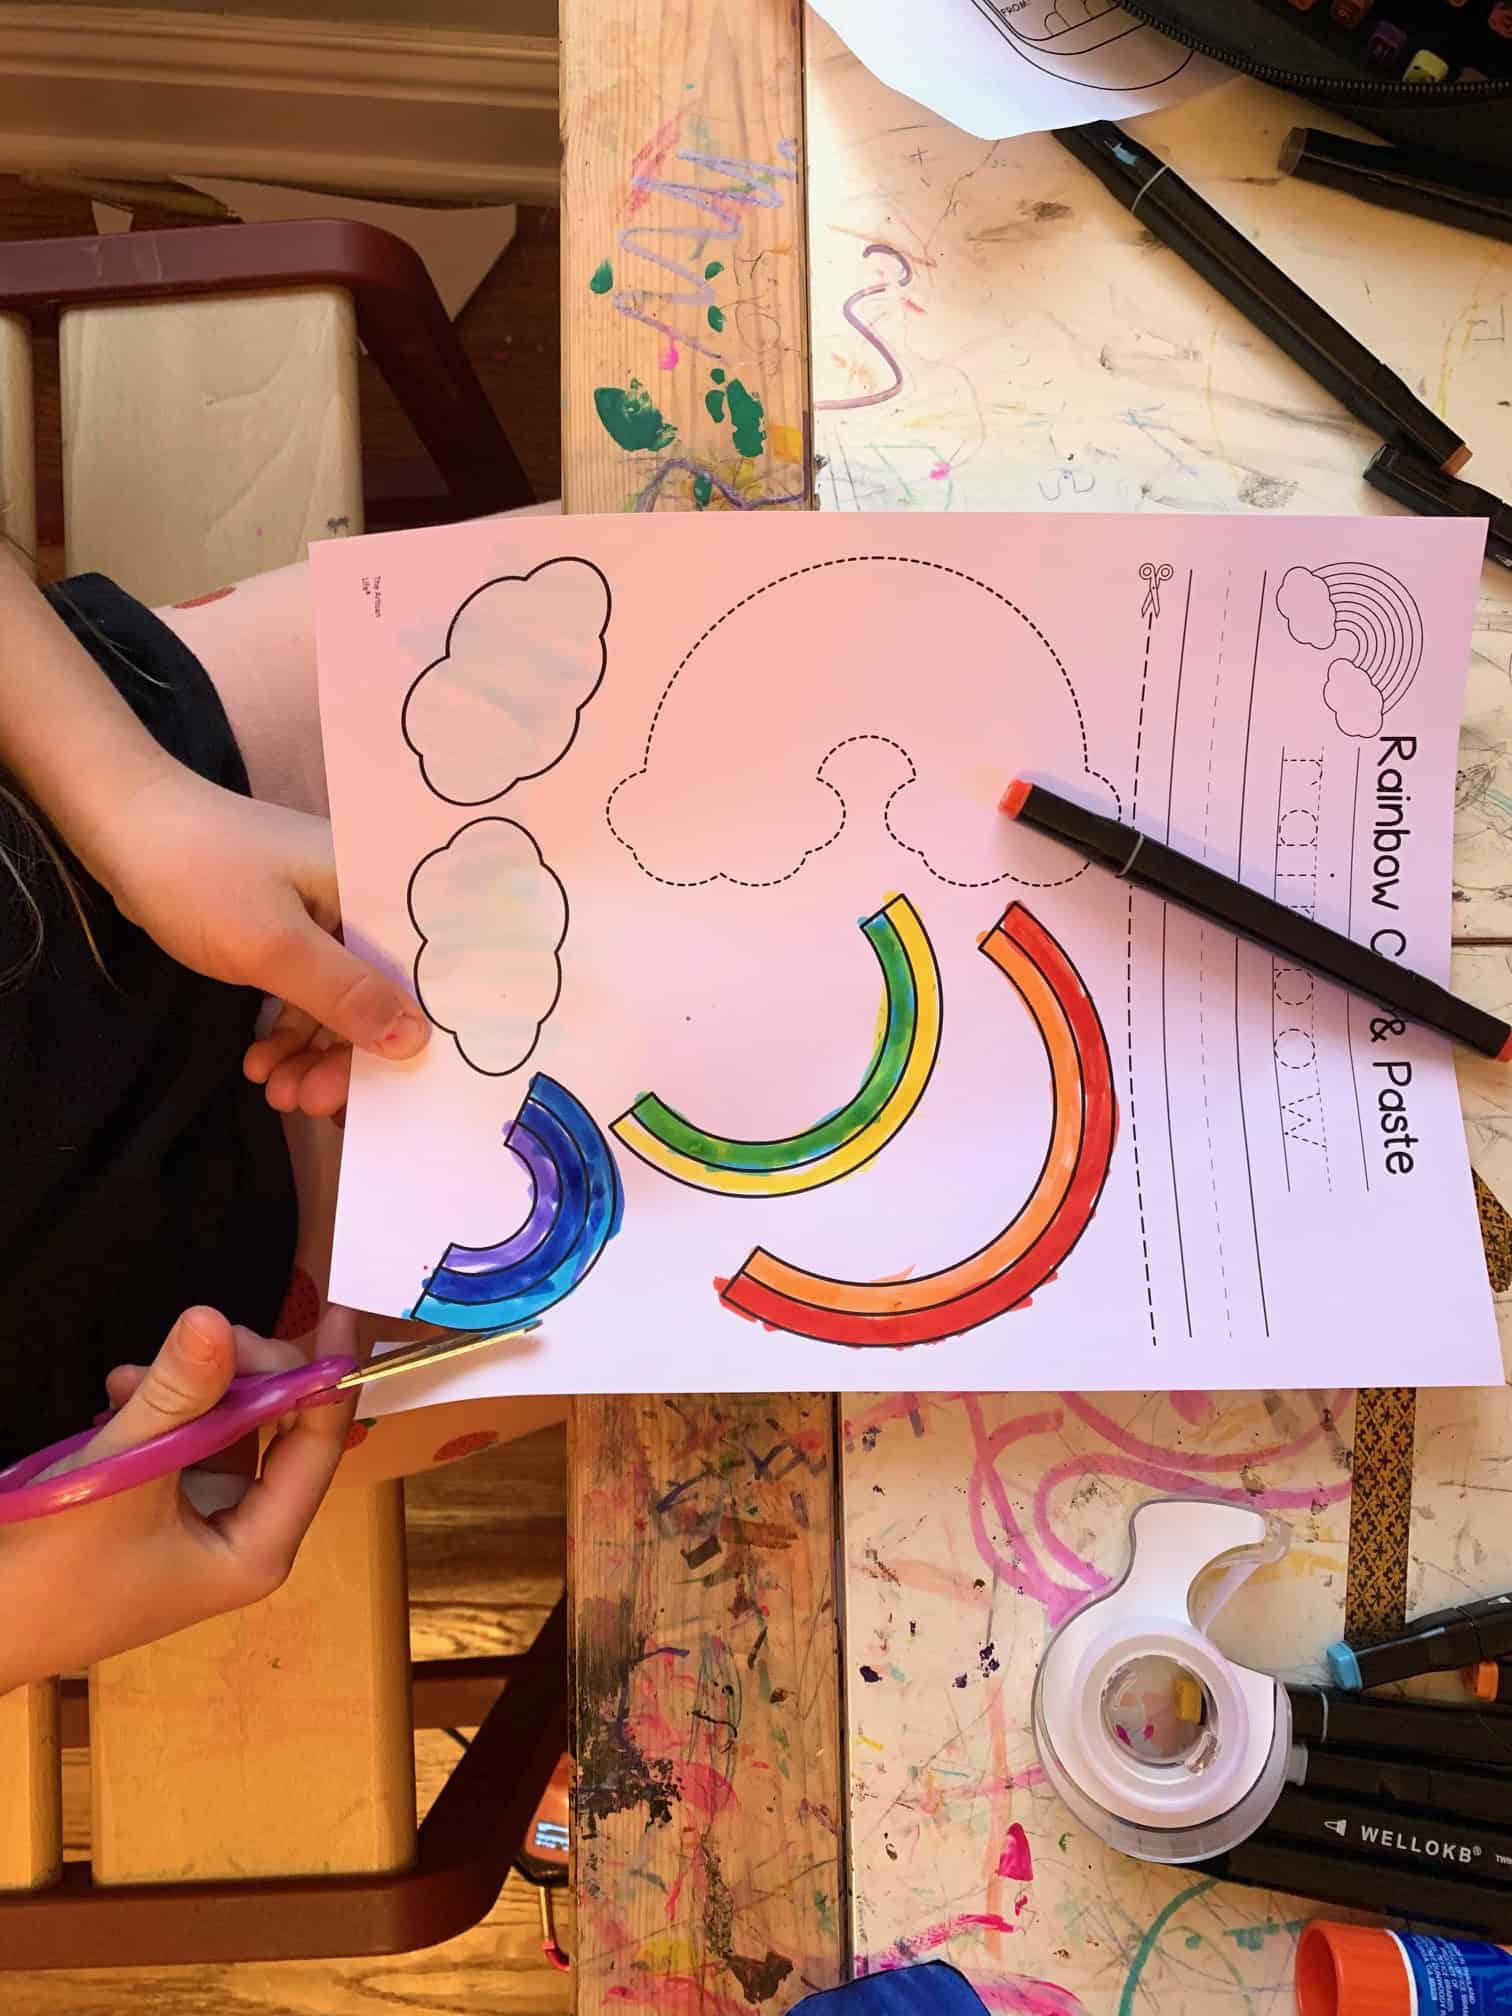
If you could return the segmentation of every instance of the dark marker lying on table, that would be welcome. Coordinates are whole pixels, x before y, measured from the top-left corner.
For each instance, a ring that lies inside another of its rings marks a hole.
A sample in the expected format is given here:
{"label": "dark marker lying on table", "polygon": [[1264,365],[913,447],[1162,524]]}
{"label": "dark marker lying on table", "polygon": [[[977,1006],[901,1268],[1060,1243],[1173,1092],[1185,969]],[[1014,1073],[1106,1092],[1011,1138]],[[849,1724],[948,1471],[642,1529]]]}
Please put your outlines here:
{"label": "dark marker lying on table", "polygon": [[1512,507],[1489,491],[1445,473],[1411,451],[1383,445],[1364,470],[1365,482],[1420,515],[1486,519],[1488,523],[1486,557],[1512,570]]}
{"label": "dark marker lying on table", "polygon": [[1512,1655],[1512,1594],[1502,1594],[1431,1612],[1413,1620],[1392,1638],[1359,1648],[1342,1641],[1328,1647],[1326,1658],[1335,1684],[1347,1689],[1369,1688],[1438,1671],[1450,1671]]}
{"label": "dark marker lying on table", "polygon": [[1317,1749],[1365,1753],[1402,1753],[1421,1759],[1472,1766],[1508,1782],[1506,1774],[1512,1769],[1512,1716],[1488,1713],[1473,1705],[1458,1706],[1367,1695],[1306,1685],[1288,1684],[1294,1740],[1308,1745],[1310,1754]]}
{"label": "dark marker lying on table", "polygon": [[1305,966],[1386,1009],[1393,1018],[1408,1018],[1490,1058],[1512,1059],[1512,1026],[1465,1002],[1435,982],[1162,843],[1021,778],[1012,783],[1001,802],[1002,812],[1090,857],[1120,877]]}
{"label": "dark marker lying on table", "polygon": [[1056,130],[1053,136],[1143,223],[1349,411],[1387,440],[1413,447],[1436,466],[1455,473],[1469,458],[1470,449],[1406,384],[1154,154],[1109,121]]}
{"label": "dark marker lying on table", "polygon": [[1339,190],[1377,205],[1512,242],[1512,190],[1497,186],[1487,171],[1468,170],[1429,151],[1358,142],[1326,132],[1300,127],[1291,129],[1283,145],[1278,163],[1283,173]]}

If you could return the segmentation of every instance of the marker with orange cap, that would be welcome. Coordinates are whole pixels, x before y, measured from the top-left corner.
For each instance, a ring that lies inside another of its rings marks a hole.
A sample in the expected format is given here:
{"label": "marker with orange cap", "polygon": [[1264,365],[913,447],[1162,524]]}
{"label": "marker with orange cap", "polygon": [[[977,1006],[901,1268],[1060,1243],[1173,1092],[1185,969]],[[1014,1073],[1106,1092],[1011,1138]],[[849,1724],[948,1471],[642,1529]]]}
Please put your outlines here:
{"label": "marker with orange cap", "polygon": [[1480,1660],[1464,1670],[1463,1677],[1467,1689],[1483,1702],[1500,1704],[1512,1703],[1512,1660]]}
{"label": "marker with orange cap", "polygon": [[1299,1942],[1296,1959],[1296,1998],[1299,2016],[1512,2016],[1512,1949],[1475,1940],[1448,1939],[1317,1920],[1306,1927]]}
{"label": "marker with orange cap", "polygon": [[1332,980],[1386,1009],[1388,1018],[1414,1021],[1488,1057],[1512,1062],[1512,1027],[1420,974],[1150,836],[1021,778],[1013,781],[1000,802],[1001,812],[1091,858],[1114,874]]}

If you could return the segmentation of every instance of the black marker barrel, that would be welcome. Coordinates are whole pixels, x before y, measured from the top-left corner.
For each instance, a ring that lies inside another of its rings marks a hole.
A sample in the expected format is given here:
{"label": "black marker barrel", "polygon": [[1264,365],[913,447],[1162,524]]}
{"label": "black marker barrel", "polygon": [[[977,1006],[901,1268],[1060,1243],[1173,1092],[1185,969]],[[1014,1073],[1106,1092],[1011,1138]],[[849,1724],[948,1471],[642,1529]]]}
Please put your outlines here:
{"label": "black marker barrel", "polygon": [[1394,1864],[1412,1884],[1427,1872],[1462,1882],[1512,1887],[1512,1831],[1446,1815],[1404,1813],[1376,1804],[1303,1789],[1286,1788],[1258,1833],[1268,1839],[1296,1840],[1324,1852],[1369,1856]]}
{"label": "black marker barrel", "polygon": [[1191,1873],[1204,1873],[1218,1879],[1384,1915],[1455,1928],[1500,1941],[1512,1941],[1512,1889],[1466,1881],[1437,1872],[1412,1870],[1374,1858],[1321,1849],[1261,1832],[1220,1857],[1190,1865]]}
{"label": "black marker barrel", "polygon": [[1443,472],[1412,451],[1387,444],[1379,449],[1363,473],[1369,485],[1420,515],[1487,519],[1487,558],[1512,570],[1512,508],[1491,492]]}
{"label": "black marker barrel", "polygon": [[1473,173],[1427,150],[1389,147],[1360,142],[1301,126],[1291,130],[1283,144],[1278,164],[1283,173],[1335,189],[1379,206],[1512,242],[1512,191],[1494,188],[1488,175],[1473,181]]}
{"label": "black marker barrel", "polygon": [[1449,990],[1223,874],[1104,815],[1096,814],[1038,785],[1016,780],[1002,799],[1001,809],[1009,816],[1076,849],[1127,880],[1321,974],[1384,1008],[1390,1016],[1416,1021],[1481,1054],[1503,1060],[1512,1057],[1512,1027],[1453,995]]}
{"label": "black marker barrel", "polygon": [[1512,1828],[1512,1781],[1490,1770],[1470,1770],[1388,1753],[1374,1755],[1296,1743],[1288,1778],[1310,1792],[1349,1802],[1364,1801],[1376,1806],[1449,1816],[1458,1821],[1481,1821],[1495,1827]]}
{"label": "black marker barrel", "polygon": [[1057,130],[1053,136],[1144,224],[1353,414],[1385,439],[1413,447],[1435,464],[1453,473],[1470,457],[1467,445],[1388,368],[1155,155],[1108,121]]}
{"label": "black marker barrel", "polygon": [[1314,1746],[1351,1751],[1404,1753],[1422,1758],[1512,1773],[1512,1716],[1468,1705],[1461,1707],[1365,1696],[1328,1688],[1288,1685],[1294,1737],[1314,1754]]}
{"label": "black marker barrel", "polygon": [[1348,1689],[1368,1688],[1439,1671],[1455,1671],[1481,1661],[1493,1661],[1512,1654],[1512,1594],[1505,1594],[1431,1612],[1413,1620],[1400,1634],[1366,1647],[1354,1647],[1343,1641],[1329,1647],[1326,1656],[1334,1682]]}

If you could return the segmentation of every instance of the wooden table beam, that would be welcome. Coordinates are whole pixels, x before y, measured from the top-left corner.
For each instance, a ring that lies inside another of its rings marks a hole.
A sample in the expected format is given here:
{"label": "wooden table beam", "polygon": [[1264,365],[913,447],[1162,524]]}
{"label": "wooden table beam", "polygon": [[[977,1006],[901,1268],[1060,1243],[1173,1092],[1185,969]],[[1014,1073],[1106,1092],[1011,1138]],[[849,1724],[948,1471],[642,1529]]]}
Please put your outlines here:
{"label": "wooden table beam", "polygon": [[[840,1979],[846,1958],[839,1650],[835,1606],[835,1406],[831,1395],[584,1399],[574,1409],[569,1509],[577,1762],[577,2006],[581,2016],[602,2010],[777,2011]],[[563,423],[565,508],[573,511],[804,508],[811,500],[800,16],[792,0],[563,0]]]}

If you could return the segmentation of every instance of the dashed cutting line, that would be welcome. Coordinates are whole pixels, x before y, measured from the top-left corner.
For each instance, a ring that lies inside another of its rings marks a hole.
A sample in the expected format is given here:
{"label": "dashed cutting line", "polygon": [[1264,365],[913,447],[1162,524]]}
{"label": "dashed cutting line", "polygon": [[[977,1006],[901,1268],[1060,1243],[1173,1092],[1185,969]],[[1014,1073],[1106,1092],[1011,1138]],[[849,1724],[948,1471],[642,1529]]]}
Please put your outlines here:
{"label": "dashed cutting line", "polygon": [[[1152,1346],[1158,1346],[1146,1216],[1143,1194],[1134,1085],[1133,1047],[1132,978],[1134,923],[1134,892],[1132,884],[1128,892],[1126,959],[1126,1040],[1128,1067],[1130,1129],[1148,1316]],[[1142,751],[1142,737],[1146,702],[1153,617],[1147,615],[1144,652],[1137,720],[1133,783],[1131,799],[1131,816],[1136,816]]]}
{"label": "dashed cutting line", "polygon": [[[816,781],[835,794],[841,805],[841,822],[835,833],[817,847],[806,850],[797,865],[780,876],[754,881],[720,872],[679,881],[654,872],[614,823],[612,808],[615,797],[634,777],[646,775],[656,728],[676,682],[695,654],[713,633],[751,602],[792,580],[830,568],[877,561],[922,567],[954,577],[981,589],[1011,611],[1045,647],[1059,671],[1075,711],[1085,773],[1104,785],[1114,797],[1116,819],[1122,817],[1121,797],[1114,783],[1090,765],[1090,747],[1082,704],[1062,658],[1040,625],[1002,591],[961,569],[913,555],[874,553],[838,556],[790,570],[745,595],[706,628],[683,655],[659,697],[648,728],[641,766],[614,784],[603,808],[609,829],[649,878],[673,888],[701,887],[720,880],[746,888],[774,887],[795,877],[814,854],[835,843],[846,822],[845,798],[820,774],[832,755],[851,742],[869,740],[890,743],[909,763],[912,775],[890,794],[887,804],[918,777],[909,753],[886,736],[861,734],[844,739],[828,751],[815,772]],[[1035,888],[1058,887],[1084,873],[1086,865],[1055,881],[1034,881],[1007,874],[977,882],[959,882],[939,873],[921,850],[899,839],[884,810],[886,829],[897,844],[918,856],[935,879],[958,888],[979,888],[1010,879]]]}

